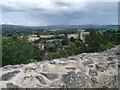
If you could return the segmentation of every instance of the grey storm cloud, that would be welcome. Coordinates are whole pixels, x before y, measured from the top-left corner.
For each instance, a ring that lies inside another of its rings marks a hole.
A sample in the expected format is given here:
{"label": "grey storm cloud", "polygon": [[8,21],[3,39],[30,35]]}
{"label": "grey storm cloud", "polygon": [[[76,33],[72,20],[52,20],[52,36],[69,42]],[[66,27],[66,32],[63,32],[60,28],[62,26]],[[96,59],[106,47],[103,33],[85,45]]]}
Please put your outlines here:
{"label": "grey storm cloud", "polygon": [[18,9],[14,7],[3,5],[2,8],[3,13],[8,12],[23,12],[26,11],[22,9]]}
{"label": "grey storm cloud", "polygon": [[61,2],[53,2],[57,5],[62,6],[70,6],[70,4],[69,3]]}
{"label": "grey storm cloud", "polygon": [[29,0],[32,2],[16,2],[13,0],[15,2],[12,2],[5,0],[2,5],[2,24],[10,24],[27,25],[38,25],[42,26],[47,25],[68,25],[93,24],[117,24],[118,10],[118,3],[116,2],[66,2],[66,0],[59,2],[48,0],[48,2],[43,1],[39,2],[33,2],[33,0]]}

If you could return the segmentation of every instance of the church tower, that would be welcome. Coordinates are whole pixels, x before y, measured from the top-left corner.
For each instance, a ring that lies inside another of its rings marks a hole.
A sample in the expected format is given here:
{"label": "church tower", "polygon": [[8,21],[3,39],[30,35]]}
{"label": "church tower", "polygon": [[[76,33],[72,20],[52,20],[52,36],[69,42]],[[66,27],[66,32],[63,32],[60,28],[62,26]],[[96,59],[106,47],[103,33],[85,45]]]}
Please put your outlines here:
{"label": "church tower", "polygon": [[83,40],[81,41],[85,42],[84,31],[86,30],[82,30],[78,29],[78,39]]}

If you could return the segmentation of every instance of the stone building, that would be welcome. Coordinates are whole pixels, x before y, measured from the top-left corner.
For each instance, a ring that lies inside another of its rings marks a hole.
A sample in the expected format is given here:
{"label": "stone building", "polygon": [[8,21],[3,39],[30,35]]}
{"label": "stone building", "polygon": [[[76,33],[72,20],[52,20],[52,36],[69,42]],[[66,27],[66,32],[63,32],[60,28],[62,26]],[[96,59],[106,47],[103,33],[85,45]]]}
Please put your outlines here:
{"label": "stone building", "polygon": [[28,37],[28,41],[31,42],[33,42],[39,39],[40,38],[36,36],[38,35],[32,34],[34,35],[29,35]]}
{"label": "stone building", "polygon": [[56,44],[54,43],[39,43],[38,45],[38,49],[39,48],[43,50],[47,48],[51,48],[56,46]]}
{"label": "stone building", "polygon": [[45,49],[45,48],[44,44],[38,44],[38,48],[39,48],[43,50]]}
{"label": "stone building", "polygon": [[85,34],[85,32],[84,34],[85,30],[82,30],[78,29],[78,33],[79,31],[78,35],[78,39],[83,40],[81,41],[85,42],[85,36],[84,38]]}

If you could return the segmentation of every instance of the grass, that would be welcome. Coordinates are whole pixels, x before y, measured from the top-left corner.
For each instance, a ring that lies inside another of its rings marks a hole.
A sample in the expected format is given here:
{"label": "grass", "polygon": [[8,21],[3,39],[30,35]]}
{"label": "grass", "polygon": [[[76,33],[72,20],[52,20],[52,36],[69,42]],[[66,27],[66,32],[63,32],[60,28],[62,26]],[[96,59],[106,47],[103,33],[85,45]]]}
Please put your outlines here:
{"label": "grass", "polygon": [[[55,37],[57,35],[40,35],[41,38],[48,38]],[[60,34],[57,36],[64,36],[64,34]]]}
{"label": "grass", "polygon": [[75,38],[77,38],[78,34],[70,34],[69,33],[68,38],[74,37]]}
{"label": "grass", "polygon": [[[73,37],[76,38],[78,37],[78,33],[74,34],[69,34],[68,37],[69,38]],[[90,33],[88,32],[84,32],[85,35]]]}

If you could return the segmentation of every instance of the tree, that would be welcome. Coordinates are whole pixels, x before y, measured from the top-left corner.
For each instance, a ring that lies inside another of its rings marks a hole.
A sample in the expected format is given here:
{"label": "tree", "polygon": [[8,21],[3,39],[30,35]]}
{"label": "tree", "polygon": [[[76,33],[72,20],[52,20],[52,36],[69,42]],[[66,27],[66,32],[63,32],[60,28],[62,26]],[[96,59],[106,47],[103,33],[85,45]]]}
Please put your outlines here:
{"label": "tree", "polygon": [[99,51],[100,47],[100,43],[97,32],[95,31],[97,30],[91,30],[88,36],[86,36],[86,41],[85,39],[86,43],[86,45],[87,43],[91,52]]}
{"label": "tree", "polygon": [[68,39],[63,39],[61,42],[62,45],[68,45],[69,41]]}
{"label": "tree", "polygon": [[41,60],[41,55],[40,55],[41,53],[37,46],[34,44],[29,43],[27,39],[27,37],[20,37],[16,35],[11,36],[13,37],[3,37],[2,46],[2,60],[3,66],[6,65],[10,64],[14,65],[15,64],[28,63],[39,60]]}
{"label": "tree", "polygon": [[76,42],[75,41],[74,37],[70,37],[70,41],[72,42]]}

